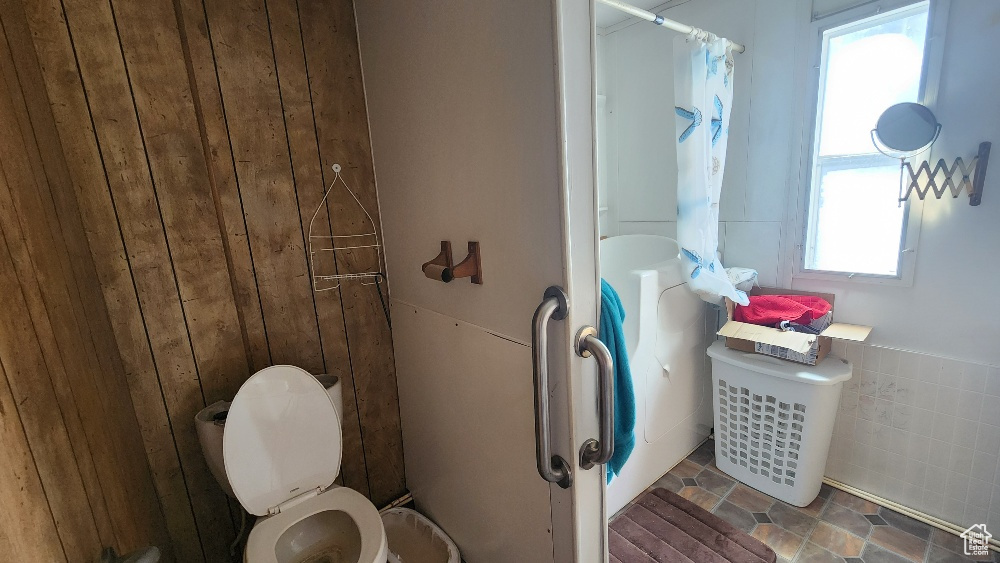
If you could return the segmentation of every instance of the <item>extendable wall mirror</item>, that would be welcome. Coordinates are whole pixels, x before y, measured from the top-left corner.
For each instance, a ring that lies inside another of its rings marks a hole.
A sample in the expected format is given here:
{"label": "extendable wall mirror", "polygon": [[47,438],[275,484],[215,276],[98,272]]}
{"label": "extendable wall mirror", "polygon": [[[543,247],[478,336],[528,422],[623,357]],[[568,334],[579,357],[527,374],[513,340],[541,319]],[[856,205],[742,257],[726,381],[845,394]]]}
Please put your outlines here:
{"label": "extendable wall mirror", "polygon": [[927,161],[922,161],[916,169],[907,160],[929,149],[939,137],[942,127],[930,109],[918,103],[905,102],[891,106],[883,112],[871,134],[872,142],[877,150],[887,156],[899,159],[901,168],[899,202],[904,202],[914,190],[922,201],[929,191],[939,200],[948,189],[954,198],[964,191],[970,195],[970,205],[977,206],[981,200],[991,145],[988,141],[980,143],[978,153],[967,166],[961,157],[956,159],[950,168],[944,159],[940,159],[933,170]]}
{"label": "extendable wall mirror", "polygon": [[873,142],[879,151],[894,158],[906,158],[914,156],[930,148],[939,135],[941,127],[930,108],[917,103],[906,102],[891,106],[882,113],[872,134]]}

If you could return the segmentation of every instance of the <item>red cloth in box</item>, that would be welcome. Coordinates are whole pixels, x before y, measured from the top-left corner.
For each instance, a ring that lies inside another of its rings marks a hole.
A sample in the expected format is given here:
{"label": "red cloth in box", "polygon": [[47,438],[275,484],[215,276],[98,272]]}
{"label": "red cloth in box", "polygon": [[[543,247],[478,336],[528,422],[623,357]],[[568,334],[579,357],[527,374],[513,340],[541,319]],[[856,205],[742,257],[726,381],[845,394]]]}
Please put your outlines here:
{"label": "red cloth in box", "polygon": [[782,321],[788,321],[798,324],[806,325],[828,313],[832,308],[829,302],[819,297],[803,295],[755,295],[749,297],[750,304],[746,306],[736,306],[734,313],[734,320],[746,323],[772,327],[777,325]]}

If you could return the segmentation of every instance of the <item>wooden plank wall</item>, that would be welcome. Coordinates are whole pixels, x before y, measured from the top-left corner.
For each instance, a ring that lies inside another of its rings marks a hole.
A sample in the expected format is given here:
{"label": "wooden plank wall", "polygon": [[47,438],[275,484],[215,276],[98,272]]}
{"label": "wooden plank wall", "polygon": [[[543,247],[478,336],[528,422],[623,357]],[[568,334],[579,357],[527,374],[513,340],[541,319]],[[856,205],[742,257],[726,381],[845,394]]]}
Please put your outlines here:
{"label": "wooden plank wall", "polygon": [[97,276],[40,72],[33,50],[24,48],[28,32],[21,6],[0,1],[0,264],[0,293],[3,297],[4,322],[0,324],[0,500],[0,553],[5,561],[96,561],[105,545],[125,552],[149,544],[161,545],[169,558],[172,552],[144,450],[126,378]]}
{"label": "wooden plank wall", "polygon": [[[94,365],[115,370],[129,393],[105,404],[130,400],[135,411],[117,422],[138,429],[132,441],[146,452],[141,464],[159,501],[155,512],[170,540],[118,529],[113,525],[126,515],[110,501],[93,510],[93,533],[59,540],[89,547],[98,539],[169,541],[175,561],[225,561],[239,522],[239,506],[226,499],[205,466],[193,424],[195,413],[209,403],[230,398],[252,372],[272,364],[294,364],[315,373],[337,373],[345,382],[344,458],[340,480],[382,505],[404,494],[402,451],[391,337],[376,286],[347,282],[337,290],[313,293],[306,250],[309,222],[332,178],[331,164],[342,163],[344,177],[378,225],[378,207],[352,1],[339,0],[0,0],[1,20],[9,35],[11,75],[31,74],[38,82],[33,103],[48,116],[48,151],[63,164],[52,175],[75,207],[74,217],[59,220],[79,229],[66,251],[90,267],[75,274],[101,302],[106,341],[94,345]],[[364,228],[365,216],[345,190],[337,188],[318,219],[319,234],[352,234]],[[342,250],[327,266],[342,272],[379,268],[373,252]],[[1,441],[30,438],[31,418],[20,417],[25,430],[2,428]],[[94,471],[83,467],[77,494],[89,494]],[[18,398],[12,379],[8,398],[0,380],[0,409]],[[35,459],[35,482],[62,477],[41,475],[50,462]],[[25,472],[26,458],[11,458],[11,471]],[[84,522],[89,513],[62,516]],[[115,361],[98,362],[109,350]],[[48,533],[40,525],[31,534]]]}

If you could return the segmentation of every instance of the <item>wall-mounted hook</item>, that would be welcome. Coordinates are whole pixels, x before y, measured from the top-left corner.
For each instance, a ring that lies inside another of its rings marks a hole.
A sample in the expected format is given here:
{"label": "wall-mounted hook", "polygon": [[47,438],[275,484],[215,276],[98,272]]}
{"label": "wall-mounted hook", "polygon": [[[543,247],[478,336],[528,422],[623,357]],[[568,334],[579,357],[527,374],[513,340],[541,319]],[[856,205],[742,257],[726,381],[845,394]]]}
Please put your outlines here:
{"label": "wall-mounted hook", "polygon": [[473,241],[468,243],[468,247],[469,253],[466,258],[451,270],[455,278],[470,277],[472,283],[481,285],[483,282],[482,274],[479,242]]}
{"label": "wall-mounted hook", "polygon": [[447,283],[454,279],[453,270],[452,251],[450,241],[441,241],[441,252],[433,259],[423,264],[422,270],[427,278]]}

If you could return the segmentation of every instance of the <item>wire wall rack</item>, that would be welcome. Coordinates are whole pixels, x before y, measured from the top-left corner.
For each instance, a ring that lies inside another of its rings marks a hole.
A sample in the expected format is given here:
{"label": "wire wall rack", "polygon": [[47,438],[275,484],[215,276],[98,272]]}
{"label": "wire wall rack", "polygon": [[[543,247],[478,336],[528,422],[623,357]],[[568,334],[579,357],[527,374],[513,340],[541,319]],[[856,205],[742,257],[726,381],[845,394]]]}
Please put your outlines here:
{"label": "wire wall rack", "polygon": [[[382,248],[373,218],[341,175],[341,164],[333,164],[332,168],[335,176],[313,214],[309,224],[308,244],[310,273],[314,292],[319,292],[337,289],[344,280],[360,280],[362,285],[376,285],[384,275],[380,269],[383,261]],[[332,191],[336,188],[338,183],[349,193],[358,207],[364,212],[370,228],[369,232],[340,235],[320,235],[314,234],[316,222]],[[362,260],[367,253],[375,259],[375,269],[370,271],[340,273],[336,265],[336,252],[347,251],[361,255]],[[322,271],[325,264],[329,271]],[[322,264],[317,267],[317,260]]]}

